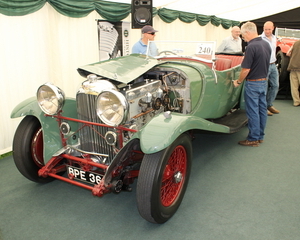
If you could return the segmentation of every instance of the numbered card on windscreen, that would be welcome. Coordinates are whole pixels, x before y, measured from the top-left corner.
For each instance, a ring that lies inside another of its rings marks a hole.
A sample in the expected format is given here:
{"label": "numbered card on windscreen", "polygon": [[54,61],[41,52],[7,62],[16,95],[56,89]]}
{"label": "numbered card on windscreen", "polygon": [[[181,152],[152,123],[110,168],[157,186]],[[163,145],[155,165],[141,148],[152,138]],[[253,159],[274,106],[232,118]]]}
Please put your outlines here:
{"label": "numbered card on windscreen", "polygon": [[201,42],[197,44],[196,54],[207,55],[213,55],[215,46],[215,42]]}
{"label": "numbered card on windscreen", "polygon": [[206,60],[210,60],[214,59],[215,44],[216,43],[212,41],[210,42],[207,41],[203,42],[198,42],[197,44],[196,51],[195,55],[198,57],[208,59]]}

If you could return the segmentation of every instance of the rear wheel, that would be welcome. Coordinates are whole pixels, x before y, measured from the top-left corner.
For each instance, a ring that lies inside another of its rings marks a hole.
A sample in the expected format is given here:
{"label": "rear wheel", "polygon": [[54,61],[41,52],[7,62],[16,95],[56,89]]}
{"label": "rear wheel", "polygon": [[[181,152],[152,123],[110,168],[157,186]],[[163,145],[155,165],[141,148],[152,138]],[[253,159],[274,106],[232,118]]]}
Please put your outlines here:
{"label": "rear wheel", "polygon": [[13,156],[15,164],[21,174],[30,180],[35,182],[44,183],[54,180],[53,178],[49,177],[48,178],[38,177],[38,170],[44,166],[43,147],[43,134],[40,122],[36,117],[32,116],[26,116],[20,123],[16,131],[13,142]]}
{"label": "rear wheel", "polygon": [[279,88],[281,89],[286,87],[289,82],[289,78],[288,80],[289,73],[287,70],[287,69],[289,62],[289,57],[288,57],[281,51],[279,51],[276,56],[276,61],[279,77]]}
{"label": "rear wheel", "polygon": [[180,205],[187,187],[191,168],[192,150],[192,145],[190,137],[186,134],[183,134],[176,139],[169,147],[159,152],[152,154],[146,154],[143,159],[139,174],[137,186],[137,204],[140,215],[149,222],[158,223],[164,223],[172,217]]}

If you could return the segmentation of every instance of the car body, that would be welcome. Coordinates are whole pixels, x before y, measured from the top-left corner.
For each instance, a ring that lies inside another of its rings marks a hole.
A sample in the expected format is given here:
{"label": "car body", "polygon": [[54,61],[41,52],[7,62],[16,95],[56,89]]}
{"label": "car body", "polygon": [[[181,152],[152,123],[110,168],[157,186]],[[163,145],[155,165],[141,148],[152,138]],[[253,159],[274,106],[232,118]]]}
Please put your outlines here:
{"label": "car body", "polygon": [[113,192],[118,193],[125,190],[130,191],[132,184],[137,177],[137,201],[138,209],[142,217],[153,223],[163,223],[173,216],[180,204],[187,186],[191,168],[192,156],[192,143],[193,133],[198,130],[229,134],[239,131],[248,121],[244,109],[243,84],[236,88],[231,81],[237,79],[240,72],[243,55],[214,55],[214,42],[173,42],[162,42],[160,49],[167,49],[154,58],[146,55],[134,54],[87,65],[79,68],[78,72],[85,78],[75,98],[67,98],[61,89],[48,82],[38,88],[37,95],[20,103],[11,113],[12,118],[25,116],[16,131],[13,144],[13,155],[16,166],[25,177],[33,181],[42,183],[57,179],[91,190],[94,195],[100,197],[107,193]]}
{"label": "car body", "polygon": [[280,28],[276,28],[275,33],[276,39],[277,37],[276,57],[276,61],[277,67],[279,74],[279,84],[280,88],[279,91],[282,89],[286,88],[289,83],[289,73],[287,69],[289,62],[289,57],[285,55],[291,47],[292,47],[294,43],[300,39],[300,30],[294,29]]}

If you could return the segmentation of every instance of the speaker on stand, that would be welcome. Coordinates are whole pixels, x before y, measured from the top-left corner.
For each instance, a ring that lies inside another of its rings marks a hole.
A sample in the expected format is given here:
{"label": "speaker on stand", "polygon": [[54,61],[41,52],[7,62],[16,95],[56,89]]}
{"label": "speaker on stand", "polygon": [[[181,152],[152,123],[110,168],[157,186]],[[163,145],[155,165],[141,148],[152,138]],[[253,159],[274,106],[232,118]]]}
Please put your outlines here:
{"label": "speaker on stand", "polygon": [[141,28],[146,25],[151,25],[152,27],[152,0],[132,0],[131,7],[131,13],[132,29],[137,29]]}

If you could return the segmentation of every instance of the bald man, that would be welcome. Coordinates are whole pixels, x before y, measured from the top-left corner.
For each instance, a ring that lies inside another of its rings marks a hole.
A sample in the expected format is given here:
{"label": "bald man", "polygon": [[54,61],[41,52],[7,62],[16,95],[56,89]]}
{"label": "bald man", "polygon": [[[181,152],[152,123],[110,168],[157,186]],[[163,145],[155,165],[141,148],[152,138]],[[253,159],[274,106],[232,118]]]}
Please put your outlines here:
{"label": "bald man", "polygon": [[268,76],[267,97],[266,95],[267,101],[268,116],[272,116],[273,114],[277,114],[280,112],[273,105],[273,101],[274,101],[277,95],[279,87],[279,76],[277,68],[275,63],[276,61],[276,50],[277,40],[275,36],[273,34],[274,26],[273,22],[269,21],[266,21],[263,28],[263,33],[261,34],[261,38],[267,42],[268,42],[270,46],[272,51],[271,54]]}
{"label": "bald man", "polygon": [[228,37],[224,39],[219,47],[218,46],[217,52],[233,53],[242,52],[242,42],[240,36],[240,29],[238,26],[234,26],[231,31],[231,36]]}

